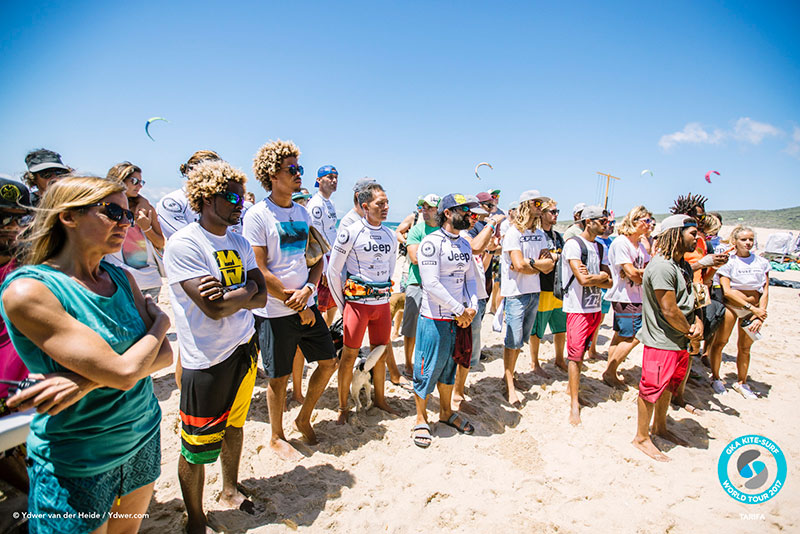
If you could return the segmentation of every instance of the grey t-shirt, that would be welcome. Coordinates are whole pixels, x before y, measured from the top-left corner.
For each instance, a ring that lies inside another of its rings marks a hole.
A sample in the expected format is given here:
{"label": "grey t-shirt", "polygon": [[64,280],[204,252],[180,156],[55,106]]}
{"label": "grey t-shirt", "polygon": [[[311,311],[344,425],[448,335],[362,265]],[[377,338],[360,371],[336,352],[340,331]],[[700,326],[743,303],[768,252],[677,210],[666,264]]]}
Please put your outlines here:
{"label": "grey t-shirt", "polygon": [[655,294],[655,290],[675,290],[677,306],[691,324],[694,320],[694,297],[691,285],[687,286],[687,277],[690,282],[692,277],[687,273],[685,277],[683,267],[670,260],[658,255],[653,258],[644,271],[642,286],[642,325],[636,337],[647,347],[665,350],[685,350],[688,345],[688,338],[669,324],[663,314]]}

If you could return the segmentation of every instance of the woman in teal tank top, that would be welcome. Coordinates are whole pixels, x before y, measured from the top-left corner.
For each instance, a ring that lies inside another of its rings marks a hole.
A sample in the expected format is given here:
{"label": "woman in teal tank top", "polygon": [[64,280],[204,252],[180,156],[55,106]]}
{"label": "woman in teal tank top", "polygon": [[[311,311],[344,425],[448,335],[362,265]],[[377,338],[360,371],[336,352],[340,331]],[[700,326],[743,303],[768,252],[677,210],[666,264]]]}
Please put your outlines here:
{"label": "woman in teal tank top", "polygon": [[[29,505],[31,532],[91,532],[107,524],[107,532],[137,530],[152,495],[154,482],[160,473],[160,411],[149,374],[172,364],[172,353],[166,335],[170,320],[149,297],[145,299],[130,274],[101,260],[107,254],[118,251],[133,220],[122,185],[97,178],[67,178],[48,188],[27,237],[30,242],[22,266],[7,277],[1,289],[0,308],[15,348],[38,383],[16,394],[8,403],[21,409],[37,406],[28,440],[30,486]],[[109,518],[109,512],[128,515],[128,519]]]}

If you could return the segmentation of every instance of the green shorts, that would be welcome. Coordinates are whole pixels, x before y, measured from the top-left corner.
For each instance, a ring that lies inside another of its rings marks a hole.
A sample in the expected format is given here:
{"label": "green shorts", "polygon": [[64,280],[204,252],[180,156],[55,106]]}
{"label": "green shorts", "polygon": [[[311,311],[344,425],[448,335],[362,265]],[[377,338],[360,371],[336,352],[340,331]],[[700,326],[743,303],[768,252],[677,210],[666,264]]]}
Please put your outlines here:
{"label": "green shorts", "polygon": [[567,318],[566,314],[562,309],[562,301],[555,298],[552,292],[542,291],[540,294],[538,310],[533,328],[531,332],[531,336],[535,336],[541,339],[544,337],[547,326],[549,325],[551,332],[555,334],[566,332],[566,326]]}

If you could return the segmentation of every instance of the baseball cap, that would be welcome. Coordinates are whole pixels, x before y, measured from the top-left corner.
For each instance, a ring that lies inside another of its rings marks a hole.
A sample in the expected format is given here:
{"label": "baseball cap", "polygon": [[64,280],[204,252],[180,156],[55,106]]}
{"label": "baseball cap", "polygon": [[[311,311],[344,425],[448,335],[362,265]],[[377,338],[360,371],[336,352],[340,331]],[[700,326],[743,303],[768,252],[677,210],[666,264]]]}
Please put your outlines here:
{"label": "baseball cap", "polygon": [[491,195],[498,195],[502,192],[501,191],[500,189],[491,189],[487,190],[487,193]]}
{"label": "baseball cap", "polygon": [[492,200],[492,195],[488,192],[481,192],[476,195],[476,197],[479,202],[487,202]]}
{"label": "baseball cap", "polygon": [[372,184],[378,182],[373,178],[366,177],[361,179],[360,179],[354,184],[353,189],[354,192],[358,192],[364,189],[368,186]]}
{"label": "baseball cap", "polygon": [[27,186],[17,181],[8,178],[0,177],[0,208],[8,208],[27,209],[31,208],[30,192]]}
{"label": "baseball cap", "polygon": [[63,169],[69,171],[69,167],[63,164],[61,157],[58,153],[45,149],[39,149],[26,154],[25,161],[29,172],[36,173],[47,169],[56,168]]}
{"label": "baseball cap", "polygon": [[578,202],[573,208],[573,216],[578,214],[584,210],[587,206],[587,204],[582,202]]}
{"label": "baseball cap", "polygon": [[536,199],[544,197],[538,190],[527,190],[522,193],[519,198],[518,201],[520,204],[527,201]]}
{"label": "baseball cap", "polygon": [[419,198],[416,205],[421,208],[425,203],[432,207],[437,207],[441,199],[442,198],[435,194],[430,194]]}
{"label": "baseball cap", "polygon": [[296,201],[300,199],[307,199],[311,198],[312,195],[310,193],[296,192],[292,194],[292,201]]}
{"label": "baseball cap", "polygon": [[438,213],[443,213],[444,210],[453,208],[457,206],[466,205],[472,208],[478,207],[478,203],[470,201],[465,195],[458,193],[454,194],[449,194],[442,198],[438,205]]}
{"label": "baseball cap", "polygon": [[519,206],[519,202],[517,201],[511,201],[509,205],[508,210],[514,210],[518,208]]}
{"label": "baseball cap", "polygon": [[601,206],[587,206],[582,209],[581,218],[584,219],[595,219],[603,217],[607,217],[608,212],[604,210]]}
{"label": "baseball cap", "polygon": [[319,187],[318,179],[331,174],[336,174],[338,177],[338,172],[334,166],[330,165],[324,165],[318,169],[317,174],[317,181],[315,181],[315,187]]}
{"label": "baseball cap", "polygon": [[471,195],[465,195],[466,199],[467,199],[468,205],[474,204],[475,206],[470,209],[471,212],[480,215],[488,215],[489,212],[480,206],[477,196]]}
{"label": "baseball cap", "polygon": [[679,214],[672,215],[664,219],[660,224],[660,229],[656,235],[661,235],[666,231],[671,229],[697,226],[697,223],[695,219],[687,215]]}

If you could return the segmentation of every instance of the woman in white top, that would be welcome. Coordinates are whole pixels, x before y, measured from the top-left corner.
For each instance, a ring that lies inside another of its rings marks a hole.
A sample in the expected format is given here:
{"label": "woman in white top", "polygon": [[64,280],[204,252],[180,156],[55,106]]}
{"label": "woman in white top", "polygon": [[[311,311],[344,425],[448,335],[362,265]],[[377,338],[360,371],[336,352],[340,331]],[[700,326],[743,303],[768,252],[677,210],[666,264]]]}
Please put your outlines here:
{"label": "woman in white top", "polygon": [[719,375],[723,348],[727,343],[734,327],[738,321],[737,366],[738,379],[732,388],[747,399],[757,398],[746,382],[749,368],[751,347],[767,317],[768,294],[770,265],[768,260],[751,253],[754,243],[754,233],[752,229],[744,226],[738,226],[731,232],[730,241],[735,248],[735,254],[718,270],[719,280],[723,290],[727,310],[722,324],[715,336],[711,349],[710,358],[712,373],[712,387],[716,393],[724,393],[725,387]]}
{"label": "woman in white top", "polygon": [[146,198],[139,194],[144,184],[141,168],[129,162],[125,161],[114,166],[108,171],[107,178],[125,186],[130,209],[135,214],[135,222],[128,230],[121,250],[108,256],[106,260],[128,271],[132,274],[143,294],[148,295],[157,301],[161,288],[162,282],[159,270],[160,252],[164,247],[165,239],[155,210]]}

